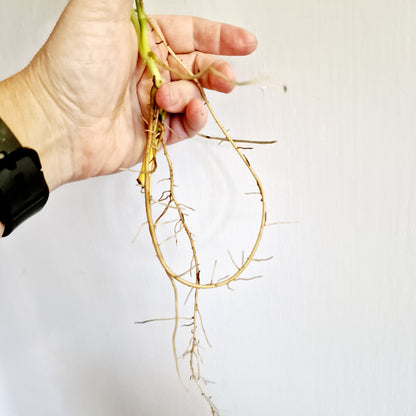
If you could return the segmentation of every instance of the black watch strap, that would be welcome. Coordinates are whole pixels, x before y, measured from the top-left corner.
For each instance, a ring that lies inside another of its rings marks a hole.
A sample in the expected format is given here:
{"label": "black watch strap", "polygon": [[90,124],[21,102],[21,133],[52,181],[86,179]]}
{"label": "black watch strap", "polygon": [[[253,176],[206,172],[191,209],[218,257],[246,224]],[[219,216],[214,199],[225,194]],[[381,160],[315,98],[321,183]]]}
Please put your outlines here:
{"label": "black watch strap", "polygon": [[0,117],[0,221],[4,224],[5,228],[3,236],[7,236],[22,222],[37,212],[45,205],[49,195],[49,190],[43,174],[39,158],[35,150],[23,147]]}
{"label": "black watch strap", "polygon": [[20,143],[14,135],[0,117],[0,152],[5,158],[5,155],[9,154],[21,147]]}

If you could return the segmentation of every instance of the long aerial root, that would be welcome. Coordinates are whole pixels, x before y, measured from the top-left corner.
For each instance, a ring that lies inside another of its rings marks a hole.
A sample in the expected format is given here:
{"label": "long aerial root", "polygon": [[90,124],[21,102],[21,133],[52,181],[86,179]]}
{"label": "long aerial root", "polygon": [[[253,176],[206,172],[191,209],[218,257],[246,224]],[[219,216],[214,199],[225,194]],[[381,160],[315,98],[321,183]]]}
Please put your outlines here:
{"label": "long aerial root", "polygon": [[[218,416],[218,411],[211,399],[204,391],[202,384],[207,383],[200,375],[201,356],[200,351],[200,342],[197,336],[198,330],[202,331],[208,346],[210,346],[202,320],[198,301],[200,289],[216,288],[222,286],[230,287],[230,283],[236,280],[252,280],[262,276],[255,276],[244,279],[240,277],[252,261],[257,261],[254,256],[259,246],[266,223],[266,208],[264,190],[261,182],[253,168],[237,143],[262,144],[274,143],[274,141],[255,141],[233,140],[218,119],[212,108],[202,87],[200,81],[202,77],[210,73],[223,78],[225,76],[211,67],[195,75],[180,60],[166,42],[162,35],[144,13],[142,0],[136,0],[137,11],[132,13],[132,22],[136,29],[138,36],[140,55],[153,77],[153,86],[150,93],[150,113],[147,122],[147,139],[141,171],[137,181],[141,186],[144,194],[148,229],[158,258],[169,278],[174,292],[175,310],[174,318],[156,319],[138,322],[144,323],[162,320],[174,320],[174,327],[172,335],[172,343],[176,369],[179,377],[178,355],[176,348],[176,337],[180,320],[187,319],[191,321],[188,325],[191,329],[191,337],[187,350],[183,356],[189,356],[190,377],[196,383],[197,387],[209,406],[213,416]],[[256,184],[261,203],[261,219],[256,239],[248,256],[242,256],[241,265],[237,264],[229,253],[230,259],[236,270],[232,275],[228,275],[214,281],[216,262],[213,269],[210,283],[201,283],[200,270],[194,239],[186,221],[184,212],[185,206],[179,203],[175,195],[175,189],[172,164],[164,141],[165,129],[170,127],[164,124],[166,113],[156,104],[155,95],[162,82],[157,65],[176,74],[179,78],[192,81],[196,84],[208,109],[224,136],[220,138],[205,136],[206,138],[229,142],[233,147],[249,171]],[[184,232],[190,245],[192,255],[189,269],[179,274],[174,272],[167,263],[161,249],[162,244],[174,238],[178,242],[178,234]],[[162,147],[169,169],[169,190],[164,191],[158,200],[154,200],[152,196],[152,177],[157,167],[156,154]],[[147,24],[149,24],[165,46],[169,54],[179,66],[180,70],[174,69],[167,66],[150,50],[148,41]],[[177,282],[191,288],[186,300],[194,290],[193,307],[193,316],[189,318],[180,318],[178,311],[178,297]],[[156,231],[157,226],[173,222],[173,235],[159,242]],[[178,219],[172,221],[164,220],[165,215],[172,209],[176,211]],[[152,208],[155,203],[163,207],[162,211],[154,221]],[[184,277],[188,273],[194,281],[189,280]],[[241,85],[246,83],[235,83]]]}
{"label": "long aerial root", "polygon": [[[219,281],[202,284],[200,281],[200,272],[198,266],[196,270],[196,278],[195,282],[190,281],[181,277],[170,268],[166,261],[160,248],[152,218],[151,204],[146,200],[151,199],[150,189],[152,173],[148,166],[144,166],[146,202],[146,208],[150,233],[157,256],[161,264],[168,276],[185,285],[197,289],[205,289],[226,286],[241,275],[252,261],[259,246],[263,233],[267,217],[264,190],[260,180],[247,158],[241,151],[235,142],[220,122],[209,102],[199,80],[203,73],[195,75],[181,61],[167,43],[162,35],[152,23],[150,19],[148,19],[149,24],[164,44],[168,52],[184,71],[183,78],[191,80],[196,84],[208,109],[225,138],[233,147],[244,163],[252,176],[257,186],[259,193],[262,207],[260,225],[256,239],[250,253],[243,264],[239,267],[237,271],[226,279]],[[196,254],[194,242],[191,234],[186,224],[182,212],[178,208],[178,215],[183,223],[191,245],[195,264],[198,264]],[[168,161],[170,171],[172,172],[172,168],[168,154],[162,138],[159,142],[163,147],[165,155]],[[151,58],[166,69],[171,69],[160,62],[160,60],[150,51]],[[154,139],[155,132],[152,128],[151,122],[149,125],[149,134],[154,136],[148,137],[148,142]],[[153,102],[152,114],[158,111],[155,102]],[[171,192],[173,195],[173,177],[171,183]],[[150,163],[145,158],[143,163]],[[177,208],[180,206],[175,202]],[[160,128],[155,131],[161,131]]]}
{"label": "long aerial root", "polygon": [[[268,141],[264,140],[260,141],[256,140],[232,139],[236,143],[257,144],[261,145],[270,144],[274,144],[278,142],[276,140],[272,140]],[[229,141],[227,137],[219,137],[211,136],[203,134],[198,134],[198,136],[207,139],[212,140],[216,140],[221,142],[225,142]]]}

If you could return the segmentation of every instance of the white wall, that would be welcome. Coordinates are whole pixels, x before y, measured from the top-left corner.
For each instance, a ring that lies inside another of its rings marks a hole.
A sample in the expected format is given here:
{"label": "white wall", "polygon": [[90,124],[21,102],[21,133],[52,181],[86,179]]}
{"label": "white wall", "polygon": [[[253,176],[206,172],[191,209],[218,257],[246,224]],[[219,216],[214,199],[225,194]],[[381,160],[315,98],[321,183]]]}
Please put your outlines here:
{"label": "white wall", "polygon": [[[235,284],[233,292],[223,289],[201,294],[201,308],[213,349],[204,348],[203,375],[216,382],[208,390],[223,415],[346,416],[416,415],[416,117],[415,1],[411,0],[360,0],[181,1],[146,2],[149,13],[194,14],[245,26],[258,35],[259,49],[251,58],[231,59],[240,80],[263,75],[259,84],[242,88],[227,97],[211,96],[226,125],[236,137],[279,139],[276,146],[252,150],[248,157],[263,179],[267,191],[269,222],[292,221],[296,223],[268,227],[259,257],[275,256],[269,263],[257,263],[248,274],[263,274],[263,279]],[[36,415],[92,416],[137,415],[209,415],[199,395],[186,389],[176,378],[170,344],[171,322],[134,326],[135,320],[171,316],[173,306],[170,285],[162,272],[145,232],[132,245],[131,240],[145,217],[142,198],[135,186],[135,174],[126,173],[68,185],[54,192],[46,208],[0,244],[0,414],[5,416]],[[179,185],[187,199],[196,193],[193,187],[206,186],[202,199],[198,238],[204,252],[230,234],[237,243],[243,236],[244,225],[253,221],[254,215],[250,210],[231,216],[247,199],[235,191],[245,184],[239,165],[226,146],[193,141],[171,149]],[[42,44],[64,6],[64,0],[0,0],[1,79],[21,68]],[[179,341],[186,342],[189,336],[184,331]]]}

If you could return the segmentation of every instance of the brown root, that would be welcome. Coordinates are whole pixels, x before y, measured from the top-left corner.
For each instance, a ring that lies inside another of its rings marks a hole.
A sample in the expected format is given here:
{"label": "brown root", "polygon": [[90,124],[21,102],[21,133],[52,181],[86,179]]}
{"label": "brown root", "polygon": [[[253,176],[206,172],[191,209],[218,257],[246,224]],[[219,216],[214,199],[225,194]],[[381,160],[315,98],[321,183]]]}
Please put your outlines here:
{"label": "brown root", "polygon": [[[208,382],[200,375],[201,357],[198,333],[202,333],[207,345],[211,347],[204,327],[199,305],[199,295],[201,289],[219,288],[223,286],[233,290],[229,285],[236,280],[252,280],[262,277],[258,276],[243,278],[241,276],[251,262],[260,260],[254,258],[261,240],[266,223],[266,208],[264,191],[262,183],[242,150],[247,150],[240,147],[236,143],[261,144],[272,144],[276,141],[260,141],[234,140],[222,125],[215,114],[199,81],[201,77],[210,72],[218,76],[225,77],[216,70],[211,68],[194,75],[180,60],[166,42],[155,26],[149,19],[149,24],[165,46],[169,54],[178,65],[180,70],[171,68],[161,62],[157,56],[152,53],[152,58],[163,68],[174,73],[180,78],[193,81],[197,86],[208,109],[224,136],[221,138],[199,135],[208,139],[230,143],[250,173],[257,187],[257,191],[252,193],[258,195],[261,203],[261,212],[257,235],[248,256],[242,254],[241,265],[237,263],[228,251],[231,262],[235,268],[234,273],[215,279],[217,260],[214,265],[209,283],[201,283],[201,272],[194,237],[186,220],[186,210],[192,209],[179,203],[176,197],[172,163],[164,139],[165,130],[170,128],[164,124],[166,114],[157,105],[155,99],[156,92],[158,87],[155,82],[150,94],[150,114],[147,122],[147,141],[140,175],[137,180],[141,186],[144,193],[147,222],[143,225],[147,224],[153,245],[158,259],[169,278],[174,292],[175,310],[174,318],[154,319],[137,322],[141,324],[158,321],[174,320],[174,326],[172,337],[173,352],[175,359],[176,370],[179,376],[178,355],[176,349],[176,338],[180,321],[185,320],[191,321],[183,326],[190,327],[191,337],[187,349],[181,357],[189,357],[190,378],[194,381],[200,392],[209,405],[212,415],[220,415],[211,398],[204,392],[203,385]],[[184,234],[191,251],[191,260],[188,269],[179,273],[174,272],[165,259],[161,246],[174,238],[178,244],[178,234]],[[157,167],[156,154],[162,148],[169,171],[169,178],[162,181],[168,181],[168,189],[162,192],[159,198],[154,199],[152,195],[152,178]],[[179,317],[177,283],[187,286],[190,290],[184,302],[193,294],[193,304],[192,317],[188,318]],[[163,240],[159,240],[157,230],[159,226],[173,223],[173,233]],[[177,217],[174,221],[165,218],[172,209]],[[154,213],[153,208],[156,204],[160,206],[161,212],[157,217]]]}

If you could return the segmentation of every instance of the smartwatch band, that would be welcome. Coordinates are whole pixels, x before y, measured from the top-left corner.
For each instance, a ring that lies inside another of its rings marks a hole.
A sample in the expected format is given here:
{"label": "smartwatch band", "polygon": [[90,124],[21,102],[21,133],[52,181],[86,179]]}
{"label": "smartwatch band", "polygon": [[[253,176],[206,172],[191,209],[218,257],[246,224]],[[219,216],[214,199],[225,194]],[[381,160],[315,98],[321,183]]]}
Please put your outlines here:
{"label": "smartwatch band", "polygon": [[7,236],[20,224],[25,220],[37,212],[46,204],[49,194],[49,190],[43,174],[39,158],[35,150],[23,147],[0,117],[0,221],[4,224],[5,228],[3,236]]}

